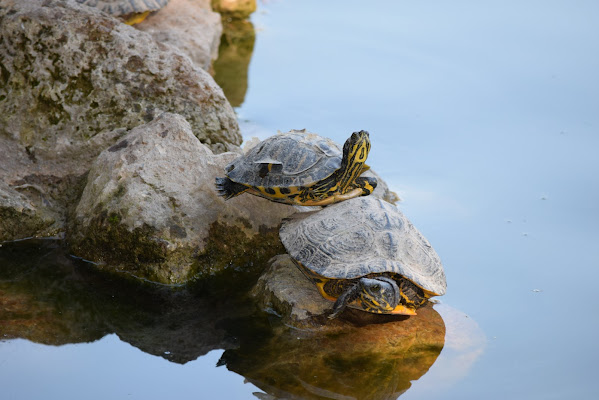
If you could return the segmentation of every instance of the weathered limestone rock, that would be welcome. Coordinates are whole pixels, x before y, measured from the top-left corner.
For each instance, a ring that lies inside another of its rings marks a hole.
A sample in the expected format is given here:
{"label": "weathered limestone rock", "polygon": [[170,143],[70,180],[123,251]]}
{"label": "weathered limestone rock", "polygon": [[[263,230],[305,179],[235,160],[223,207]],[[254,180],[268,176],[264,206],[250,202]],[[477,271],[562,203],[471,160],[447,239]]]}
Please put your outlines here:
{"label": "weathered limestone rock", "polygon": [[[138,31],[93,8],[79,5],[72,1],[42,0],[21,1],[0,0],[0,180],[25,198],[16,197],[2,206],[6,222],[0,228],[0,237],[4,240],[61,232],[73,202],[78,196],[80,182],[99,153],[112,145],[131,128],[146,123],[165,110],[175,111],[185,116],[190,123],[194,134],[216,152],[235,148],[241,141],[235,114],[220,89],[206,72],[195,67],[185,55],[168,45],[157,43],[147,33]],[[32,222],[32,214],[42,215],[43,223]],[[19,206],[24,200],[30,207]]]}
{"label": "weathered limestone rock", "polygon": [[143,13],[147,11],[155,11],[160,9],[166,5],[170,0],[131,0],[127,1],[121,0],[74,0],[80,3],[92,7],[96,7],[101,10],[112,15],[119,16],[123,16],[136,13]]}
{"label": "weathered limestone rock", "polygon": [[0,44],[0,136],[8,136],[19,142],[33,157],[54,158],[71,157],[93,137],[103,132],[121,128],[130,129],[151,120],[163,111],[175,112],[184,116],[189,122],[195,135],[214,150],[225,151],[228,143],[239,144],[241,140],[235,115],[220,89],[206,72],[194,67],[188,58],[172,47],[155,42],[150,35],[128,26],[92,8],[57,0],[33,0],[25,2],[13,0],[0,0],[0,34],[3,39]]}
{"label": "weathered limestone rock", "polygon": [[16,238],[26,238],[41,234],[46,235],[51,234],[55,228],[55,224],[59,217],[54,215],[46,209],[37,207],[25,196],[15,190],[0,180],[0,242],[4,241],[13,240]]}
{"label": "weathered limestone rock", "polygon": [[[68,236],[75,254],[90,260],[105,262],[105,268],[127,271],[151,280],[167,283],[185,282],[198,272],[211,273],[239,262],[249,248],[253,250],[244,257],[267,257],[264,262],[282,248],[278,239],[278,227],[282,219],[295,211],[293,207],[275,203],[250,195],[240,196],[225,202],[214,189],[215,177],[222,176],[224,167],[239,154],[231,152],[215,155],[194,137],[187,122],[179,115],[166,113],[146,125],[135,128],[118,143],[101,153],[90,170],[85,188],[74,214],[74,222]],[[203,261],[200,256],[208,256]]]}
{"label": "weathered limestone rock", "polygon": [[226,18],[243,19],[248,18],[256,9],[257,5],[256,0],[212,0],[212,6],[213,10],[221,14]]}
{"label": "weathered limestone rock", "polygon": [[219,56],[218,51],[222,29],[221,18],[219,14],[212,11],[210,7],[209,1],[187,0],[171,0],[161,11],[151,15],[134,27],[150,34],[156,41],[174,46],[190,57],[195,65],[207,71],[211,69],[211,63]]}

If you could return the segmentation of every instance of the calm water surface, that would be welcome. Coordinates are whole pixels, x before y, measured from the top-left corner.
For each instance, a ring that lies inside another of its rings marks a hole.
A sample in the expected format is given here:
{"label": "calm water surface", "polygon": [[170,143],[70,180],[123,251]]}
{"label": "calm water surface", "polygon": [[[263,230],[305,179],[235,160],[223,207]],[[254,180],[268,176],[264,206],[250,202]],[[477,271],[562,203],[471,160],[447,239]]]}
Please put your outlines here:
{"label": "calm water surface", "polygon": [[[281,130],[308,128],[343,143],[352,131],[367,129],[373,142],[369,163],[404,200],[398,205],[431,242],[445,263],[449,289],[437,309],[447,324],[447,344],[429,370],[401,395],[401,399],[546,399],[593,398],[599,394],[597,377],[599,306],[596,290],[599,279],[599,66],[599,3],[592,1],[411,2],[403,1],[262,1],[252,18],[257,33],[245,98],[237,110],[245,137],[263,138]],[[6,262],[20,249],[0,249],[3,260],[0,291],[23,286],[23,293],[43,293],[32,300],[53,306],[36,317],[52,320],[44,337],[57,335],[53,346],[22,339],[0,340],[0,392],[2,399],[206,398],[251,399],[260,389],[217,363],[226,352],[221,344],[230,342],[232,348],[264,333],[273,320],[244,311],[244,303],[228,305],[240,313],[227,319],[211,301],[182,292],[180,301],[158,288],[133,289],[133,284],[111,282],[44,243],[25,264],[11,265]],[[454,310],[467,315],[470,332],[476,324],[482,334],[466,334]],[[185,324],[200,337],[179,336],[170,344],[165,332],[186,332]],[[479,342],[464,344],[460,353],[460,338]],[[205,310],[206,315],[192,315],[193,308]],[[321,398],[339,398],[321,391]],[[203,328],[216,319],[217,326]]]}

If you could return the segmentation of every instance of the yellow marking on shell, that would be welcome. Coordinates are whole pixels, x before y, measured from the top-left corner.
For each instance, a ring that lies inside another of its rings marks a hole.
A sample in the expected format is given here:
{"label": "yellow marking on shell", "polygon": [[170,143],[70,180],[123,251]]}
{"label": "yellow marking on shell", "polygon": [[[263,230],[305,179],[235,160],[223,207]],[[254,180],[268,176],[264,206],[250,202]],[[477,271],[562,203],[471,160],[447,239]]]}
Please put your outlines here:
{"label": "yellow marking on shell", "polygon": [[324,285],[326,284],[327,280],[320,280],[316,282],[315,282],[318,289],[322,297],[330,301],[335,302],[336,300],[336,298],[331,296],[326,293],[324,289]]}

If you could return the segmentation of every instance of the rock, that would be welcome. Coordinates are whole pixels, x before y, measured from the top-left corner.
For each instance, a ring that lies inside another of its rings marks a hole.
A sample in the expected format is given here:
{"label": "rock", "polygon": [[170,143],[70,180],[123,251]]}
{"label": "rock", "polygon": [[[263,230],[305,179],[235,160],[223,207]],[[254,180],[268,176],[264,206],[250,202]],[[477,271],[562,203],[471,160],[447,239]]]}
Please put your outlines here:
{"label": "rock", "polygon": [[[13,189],[0,180],[0,242],[4,241],[13,240],[16,238],[25,238],[37,235],[49,235],[53,233],[55,229],[55,224],[59,217],[54,215],[48,210],[44,208],[38,208],[25,196]],[[35,190],[35,186],[31,187]]]}
{"label": "rock", "polygon": [[208,1],[186,0],[171,0],[166,7],[148,17],[144,21],[134,26],[140,30],[149,33],[156,41],[174,46],[181,50],[184,54],[188,55],[195,65],[207,71],[211,70],[211,63],[219,56],[218,52],[222,27],[220,15],[212,11]]}
{"label": "rock", "polygon": [[247,20],[238,20],[236,19],[223,21],[223,31],[218,52],[218,59],[213,63],[215,81],[219,84],[227,98],[233,107],[239,107],[244,101],[248,85],[248,70],[253,52],[255,40],[255,30],[253,24]]}
{"label": "rock", "polygon": [[322,298],[315,287],[294,264],[289,255],[283,254],[273,257],[268,263],[269,267],[260,278],[250,294],[257,302],[260,308],[274,313],[282,318],[285,324],[301,328],[323,325],[325,321],[326,313],[330,311],[333,303]]}
{"label": "rock", "polygon": [[[74,200],[78,197],[81,183],[92,162],[102,150],[112,145],[131,128],[148,122],[167,109],[182,114],[190,123],[194,134],[216,152],[234,149],[241,141],[235,114],[221,90],[206,72],[195,67],[185,55],[168,45],[155,42],[149,34],[136,30],[93,8],[82,6],[70,1],[46,0],[17,1],[0,0],[0,135],[0,180],[25,198],[47,222],[47,215],[54,219],[52,232],[62,231]],[[23,225],[40,229],[23,229],[12,234],[0,233],[5,240],[21,239],[25,235],[46,235],[48,223],[31,223],[32,209],[18,206],[22,200],[15,198],[10,207],[3,206],[5,215],[10,212],[12,221],[18,222],[23,216]]]}
{"label": "rock", "polygon": [[228,143],[239,144],[241,140],[235,115],[220,89],[206,72],[194,67],[188,58],[172,47],[157,43],[148,35],[124,24],[92,8],[57,0],[33,0],[25,2],[0,0],[0,32],[4,39],[0,44],[1,67],[0,88],[0,134],[15,139],[35,157],[52,158],[73,157],[93,137],[103,132],[119,129],[129,129],[147,122],[164,111],[177,112],[189,121],[196,136],[217,151],[225,150]]}
{"label": "rock", "polygon": [[92,0],[74,0],[80,3],[92,7],[96,7],[104,12],[108,13],[115,16],[124,16],[137,13],[143,13],[147,11],[155,11],[160,9],[166,5],[170,0]]}
{"label": "rock", "polygon": [[212,9],[217,12],[223,15],[224,18],[243,19],[248,18],[256,9],[257,5],[255,0],[212,0]]}
{"label": "rock", "polygon": [[214,184],[216,176],[222,176],[224,167],[240,154],[231,152],[216,155],[193,136],[189,124],[179,115],[166,113],[146,125],[135,128],[118,143],[101,153],[92,166],[80,201],[74,213],[73,223],[68,235],[74,253],[86,259],[104,263],[102,268],[123,271],[151,280],[166,283],[182,283],[198,274],[213,274],[232,264],[246,263],[259,266],[282,249],[278,236],[278,228],[282,219],[294,212],[295,208],[250,195],[240,196],[225,202],[215,191]]}

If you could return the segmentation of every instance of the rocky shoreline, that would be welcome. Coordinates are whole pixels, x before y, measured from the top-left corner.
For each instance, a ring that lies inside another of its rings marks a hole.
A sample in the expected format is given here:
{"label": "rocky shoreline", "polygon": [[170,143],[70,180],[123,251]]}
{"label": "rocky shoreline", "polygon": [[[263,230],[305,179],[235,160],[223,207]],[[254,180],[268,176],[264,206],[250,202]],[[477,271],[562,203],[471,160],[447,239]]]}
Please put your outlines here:
{"label": "rocky shoreline", "polygon": [[[285,253],[277,234],[282,219],[296,212],[296,208],[246,194],[225,202],[214,190],[214,180],[228,163],[242,153],[242,139],[233,108],[209,72],[216,57],[222,30],[221,16],[213,11],[211,6],[223,13],[228,25],[247,17],[255,8],[255,2],[239,1],[239,10],[231,8],[234,2],[171,0],[166,7],[132,28],[116,18],[71,0],[35,0],[26,2],[0,0],[0,242],[43,237],[62,237],[73,255],[93,262],[97,268],[163,284],[181,284],[220,274],[234,263],[261,272],[269,265],[276,267]],[[309,325],[314,312],[305,313],[321,300],[317,294],[314,304],[303,302],[296,311],[283,307],[297,326]],[[259,284],[265,293],[253,295],[266,306],[273,293],[270,287],[279,284],[277,275],[267,274],[273,282]],[[378,175],[379,185],[373,195],[393,201],[395,196]],[[300,287],[304,277],[286,274],[297,281],[287,284]],[[294,317],[297,312],[306,318]]]}

